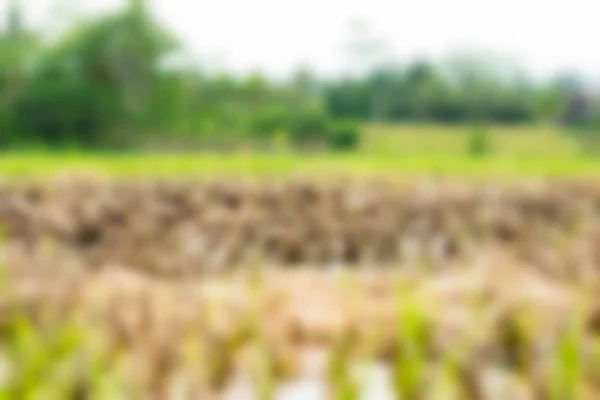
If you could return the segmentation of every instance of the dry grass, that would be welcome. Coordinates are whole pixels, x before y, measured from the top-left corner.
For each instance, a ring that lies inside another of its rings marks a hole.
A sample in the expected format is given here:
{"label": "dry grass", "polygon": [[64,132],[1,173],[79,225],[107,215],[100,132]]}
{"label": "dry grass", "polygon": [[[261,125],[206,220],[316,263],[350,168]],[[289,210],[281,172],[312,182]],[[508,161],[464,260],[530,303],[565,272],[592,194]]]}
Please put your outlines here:
{"label": "dry grass", "polygon": [[[310,379],[319,384],[334,399],[359,398],[363,390],[381,390],[399,394],[406,398],[447,398],[450,392],[459,397],[476,399],[511,398],[596,398],[597,361],[590,350],[598,334],[590,326],[596,310],[588,305],[592,297],[575,295],[570,286],[553,283],[520,267],[502,274],[472,266],[442,275],[424,275],[416,279],[397,272],[346,272],[341,275],[320,270],[263,270],[260,286],[246,272],[191,281],[166,282],[118,269],[84,273],[75,278],[58,270],[42,281],[22,271],[11,278],[11,296],[4,296],[2,329],[2,343],[10,374],[3,377],[4,393],[12,398],[32,398],[34,392],[46,397],[78,391],[83,396],[109,398],[109,389],[128,397],[154,393],[166,398],[176,398],[173,391],[189,391],[188,398],[219,398],[240,389],[263,393],[259,398],[281,398],[283,391]],[[375,383],[368,380],[368,366],[378,366],[387,378]],[[72,326],[62,322],[67,315],[74,316]],[[57,290],[57,285],[68,283],[68,289]],[[582,319],[569,320],[579,310]],[[62,380],[48,378],[61,373]]]}
{"label": "dry grass", "polygon": [[[323,399],[595,399],[600,397],[600,309],[596,294],[600,284],[597,224],[600,189],[592,182],[506,182],[488,186],[456,181],[414,182],[408,186],[394,186],[385,181],[284,181],[272,182],[212,181],[123,181],[88,177],[60,182],[8,184],[0,189],[1,222],[5,230],[0,305],[0,398],[47,399],[81,398],[248,399]],[[198,223],[177,237],[183,241],[204,233],[215,238],[224,223],[223,240],[242,230],[245,212],[267,214],[248,223],[262,233],[281,221],[277,235],[292,235],[291,242],[304,258],[312,238],[323,244],[339,233],[355,233],[364,259],[359,264],[327,257],[311,267],[259,251],[249,251],[240,268],[203,269],[190,260],[180,260],[181,269],[169,274],[155,274],[154,262],[169,252],[160,234],[191,219]],[[105,232],[119,213],[134,222],[128,229],[107,234],[141,258],[134,264],[111,262],[120,246],[106,248],[105,261],[91,262],[98,253],[88,253],[89,227]],[[383,262],[382,254],[372,250],[391,239],[408,240],[401,257]],[[440,257],[440,237],[460,243],[452,257]],[[337,229],[313,232],[300,240],[292,232],[317,227],[325,220]],[[269,206],[258,207],[266,197]]]}
{"label": "dry grass", "polygon": [[254,263],[258,257],[266,264],[286,265],[372,265],[387,266],[420,264],[423,268],[438,269],[448,265],[467,264],[487,253],[481,249],[493,248],[511,257],[518,263],[528,264],[554,279],[585,282],[598,276],[600,261],[597,205],[600,201],[600,187],[593,181],[554,181],[472,182],[452,180],[417,180],[399,185],[386,179],[278,179],[263,181],[232,179],[199,180],[195,179],[167,179],[127,180],[85,176],[78,178],[0,185],[0,223],[8,235],[7,252],[13,264],[35,263],[36,258],[54,258],[65,264],[100,268],[105,265],[123,265],[164,276],[194,275]]}

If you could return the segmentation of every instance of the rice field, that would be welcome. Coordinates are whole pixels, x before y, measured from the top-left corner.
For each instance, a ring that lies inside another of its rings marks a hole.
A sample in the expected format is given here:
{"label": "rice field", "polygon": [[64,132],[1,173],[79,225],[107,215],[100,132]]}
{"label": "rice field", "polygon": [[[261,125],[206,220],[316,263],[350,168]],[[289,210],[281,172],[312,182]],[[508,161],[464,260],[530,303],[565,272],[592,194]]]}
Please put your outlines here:
{"label": "rice field", "polygon": [[549,127],[493,127],[494,153],[485,157],[465,156],[466,136],[462,127],[438,129],[417,126],[371,127],[361,151],[350,154],[159,154],[11,153],[0,156],[0,286],[0,399],[307,399],[474,399],[600,399],[600,216],[600,162],[579,153],[579,144]]}
{"label": "rice field", "polygon": [[600,394],[600,365],[597,291],[600,284],[600,184],[592,180],[487,180],[485,184],[457,178],[392,182],[385,176],[348,176],[344,179],[278,176],[267,179],[162,176],[158,177],[102,176],[95,174],[6,181],[0,187],[0,223],[4,231],[2,254],[3,289],[0,298],[0,397],[8,398],[316,399],[596,399]]}

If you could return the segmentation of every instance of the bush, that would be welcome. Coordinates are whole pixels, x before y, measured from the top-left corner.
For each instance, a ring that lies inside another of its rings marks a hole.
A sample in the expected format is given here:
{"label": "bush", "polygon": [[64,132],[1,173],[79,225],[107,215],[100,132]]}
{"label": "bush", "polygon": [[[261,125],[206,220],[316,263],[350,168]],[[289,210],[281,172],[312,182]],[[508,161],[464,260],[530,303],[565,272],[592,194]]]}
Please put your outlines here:
{"label": "bush", "polygon": [[259,138],[271,138],[276,132],[285,128],[288,124],[289,116],[287,110],[283,107],[272,106],[258,111],[250,117],[248,129],[253,136]]}
{"label": "bush", "polygon": [[472,156],[483,156],[489,153],[490,149],[489,133],[484,127],[478,126],[472,129],[470,133],[468,144],[468,153]]}
{"label": "bush", "polygon": [[330,126],[328,133],[328,146],[330,149],[342,151],[351,150],[358,148],[361,136],[358,122],[343,120],[341,121],[334,121]]}
{"label": "bush", "polygon": [[305,110],[300,110],[291,116],[288,129],[292,142],[297,145],[319,142],[327,143],[327,135],[329,123],[329,119],[326,113],[320,109],[307,109]]}
{"label": "bush", "polygon": [[524,123],[532,121],[534,117],[532,109],[525,103],[520,103],[516,101],[509,102],[494,104],[489,111],[490,117],[493,121],[497,121],[503,123]]}

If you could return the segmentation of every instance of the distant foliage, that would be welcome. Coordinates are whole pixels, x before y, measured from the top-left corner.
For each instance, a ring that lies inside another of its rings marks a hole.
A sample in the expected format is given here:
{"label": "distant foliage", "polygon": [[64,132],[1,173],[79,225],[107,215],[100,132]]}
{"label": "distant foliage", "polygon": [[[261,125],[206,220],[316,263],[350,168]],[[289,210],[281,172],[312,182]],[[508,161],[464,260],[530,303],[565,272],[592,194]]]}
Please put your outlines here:
{"label": "distant foliage", "polygon": [[292,142],[298,145],[325,145],[329,122],[329,117],[322,109],[306,109],[304,110],[299,110],[291,115],[289,127],[289,131]]}
{"label": "distant foliage", "polygon": [[249,132],[253,134],[255,137],[262,138],[271,138],[277,131],[288,127],[290,119],[289,111],[285,107],[277,106],[270,106],[252,114],[249,119]]}
{"label": "distant foliage", "polygon": [[497,123],[528,123],[540,118],[555,118],[555,109],[550,108],[552,104],[537,105],[537,101],[549,103],[552,99],[536,97],[535,91],[521,88],[511,83],[505,84],[498,78],[483,77],[478,82],[475,76],[464,82],[453,82],[446,78],[443,70],[423,62],[417,62],[402,70],[395,69],[376,71],[364,78],[344,79],[327,86],[325,92],[325,100],[328,111],[336,118],[356,118],[387,122],[426,121],[445,123],[470,122],[475,108],[480,116]]}
{"label": "distant foliage", "polygon": [[361,135],[360,130],[360,125],[357,121],[349,120],[332,121],[329,128],[328,137],[329,146],[332,150],[341,151],[345,151],[354,150],[358,148],[360,144]]}
{"label": "distant foliage", "polygon": [[42,41],[37,32],[27,31],[21,23],[21,2],[14,2],[0,33],[0,148],[41,146],[45,147],[124,148],[140,147],[149,143],[190,143],[211,148],[225,143],[227,148],[275,141],[276,132],[287,131],[291,146],[318,146],[341,150],[356,148],[360,142],[358,129],[346,121],[406,122],[471,123],[476,116],[492,123],[514,124],[538,121],[563,121],[571,126],[600,112],[589,99],[583,104],[571,95],[574,86],[560,81],[534,85],[517,76],[507,77],[506,71],[493,64],[469,60],[448,65],[435,65],[422,59],[402,66],[379,67],[359,76],[345,76],[334,79],[320,79],[304,67],[286,81],[275,81],[257,72],[246,77],[208,73],[191,62],[186,64],[174,62],[183,58],[178,41],[158,23],[143,0],[129,0],[123,9],[77,25],[53,42]]}
{"label": "distant foliage", "polygon": [[[23,142],[41,142],[48,146],[78,145],[88,147],[113,144],[123,145],[140,141],[138,135],[147,130],[155,89],[162,78],[159,66],[162,61],[175,47],[175,41],[157,25],[149,14],[143,1],[132,1],[123,11],[105,16],[85,25],[80,25],[53,44],[35,52],[30,49],[23,49],[23,59],[15,60],[12,66],[18,73],[13,74],[5,85],[0,84],[0,97],[8,101],[11,117],[12,136]],[[0,59],[15,45],[13,41],[7,42],[0,31]],[[26,63],[27,59],[35,59],[36,63]],[[26,35],[19,31],[11,35]],[[10,98],[4,98],[10,92]]]}

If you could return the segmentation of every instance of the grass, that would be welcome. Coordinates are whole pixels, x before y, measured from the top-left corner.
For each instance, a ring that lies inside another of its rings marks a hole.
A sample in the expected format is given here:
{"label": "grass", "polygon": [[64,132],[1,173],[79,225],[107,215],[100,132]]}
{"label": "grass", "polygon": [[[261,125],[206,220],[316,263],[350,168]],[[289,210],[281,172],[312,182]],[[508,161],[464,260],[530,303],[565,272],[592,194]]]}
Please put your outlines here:
{"label": "grass", "polygon": [[593,176],[600,172],[600,163],[595,158],[581,155],[581,144],[572,136],[555,126],[489,126],[491,154],[484,157],[470,157],[468,153],[470,127],[462,125],[450,126],[404,124],[400,125],[371,125],[367,127],[361,150],[350,154],[309,154],[287,153],[265,154],[248,153],[218,154],[213,153],[191,154],[116,154],[84,152],[52,153],[6,153],[0,156],[0,177],[46,177],[56,174],[75,171],[87,171],[119,176],[157,175],[162,176],[220,175],[283,176],[294,174],[318,175],[341,173],[364,174],[391,174],[395,176],[434,175],[470,177],[517,177],[525,175],[558,177]]}
{"label": "grass", "polygon": [[286,176],[294,174],[325,175],[340,173],[365,174],[392,174],[397,177],[423,175],[478,177],[512,177],[535,176],[564,177],[593,177],[600,173],[600,162],[592,158],[572,157],[492,156],[475,158],[462,155],[438,155],[434,154],[398,156],[393,155],[353,154],[348,155],[252,154],[240,154],[218,155],[214,154],[194,155],[123,155],[89,154],[60,155],[44,154],[11,154],[0,156],[0,176],[7,178],[31,177],[40,178],[76,171],[93,172],[117,176],[187,176],[202,175],[206,176],[223,175]]}
{"label": "grass", "polygon": [[[401,124],[403,125],[372,125],[366,128],[366,139],[364,145],[369,151],[400,155],[421,154],[433,154],[437,155],[452,154],[463,155],[468,147],[469,137],[472,127],[468,125]],[[491,147],[497,156],[510,157],[520,156],[557,157],[577,157],[580,152],[580,142],[565,130],[555,125],[493,125],[486,128],[491,138]]]}

